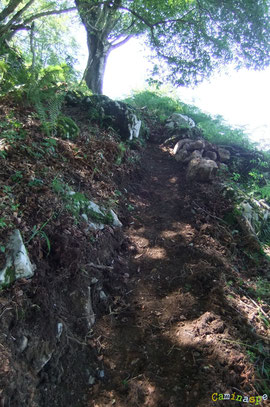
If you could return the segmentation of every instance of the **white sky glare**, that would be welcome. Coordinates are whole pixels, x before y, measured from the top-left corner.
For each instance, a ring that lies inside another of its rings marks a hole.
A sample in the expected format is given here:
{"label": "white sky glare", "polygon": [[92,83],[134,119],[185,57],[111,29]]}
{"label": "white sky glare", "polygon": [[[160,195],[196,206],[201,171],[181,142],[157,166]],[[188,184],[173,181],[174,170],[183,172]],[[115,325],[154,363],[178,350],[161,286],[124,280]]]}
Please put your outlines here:
{"label": "white sky glare", "polygon": [[[221,115],[231,126],[245,126],[247,131],[251,136],[254,141],[265,140],[265,144],[269,144],[270,149],[270,68],[263,71],[250,71],[243,69],[237,72],[232,69],[227,70],[228,73],[222,73],[214,75],[210,81],[205,81],[194,89],[188,88],[179,88],[177,92],[182,101],[188,103],[193,104],[205,112],[214,115]],[[148,52],[138,39],[133,38],[124,45],[118,48],[111,53],[108,59],[104,82],[104,93],[113,99],[122,98],[131,94],[133,90],[143,89],[147,87],[146,81],[150,67],[150,63],[147,59]],[[85,57],[80,59],[81,67],[85,68],[87,58]],[[85,47],[83,54],[87,55],[87,51]],[[79,41],[86,46],[86,41]]]}

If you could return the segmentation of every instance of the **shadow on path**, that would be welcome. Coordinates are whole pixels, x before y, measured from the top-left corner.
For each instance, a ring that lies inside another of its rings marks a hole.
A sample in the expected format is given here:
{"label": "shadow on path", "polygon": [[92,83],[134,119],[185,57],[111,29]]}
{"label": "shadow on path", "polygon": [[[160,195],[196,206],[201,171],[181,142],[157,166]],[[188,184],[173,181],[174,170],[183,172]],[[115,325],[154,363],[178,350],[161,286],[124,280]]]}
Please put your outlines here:
{"label": "shadow on path", "polygon": [[96,385],[90,390],[88,406],[95,407],[115,406],[126,407],[160,407],[246,405],[236,401],[211,401],[212,393],[230,393],[255,395],[253,369],[237,342],[249,342],[256,339],[256,333],[252,334],[252,327],[245,315],[241,315],[227,290],[227,278],[234,278],[234,246],[229,233],[214,217],[222,215],[228,204],[219,194],[216,184],[188,184],[178,164],[165,149],[151,144],[145,151],[142,165],[146,173],[141,183],[130,186],[130,202],[135,207],[132,224],[125,230],[129,238],[128,264],[119,269],[119,273],[124,273],[126,283],[124,296],[118,294],[122,289],[112,282],[113,290],[112,294],[113,304],[110,314],[101,318],[96,327],[95,340],[99,342],[100,358],[104,364],[105,377],[104,382]]}

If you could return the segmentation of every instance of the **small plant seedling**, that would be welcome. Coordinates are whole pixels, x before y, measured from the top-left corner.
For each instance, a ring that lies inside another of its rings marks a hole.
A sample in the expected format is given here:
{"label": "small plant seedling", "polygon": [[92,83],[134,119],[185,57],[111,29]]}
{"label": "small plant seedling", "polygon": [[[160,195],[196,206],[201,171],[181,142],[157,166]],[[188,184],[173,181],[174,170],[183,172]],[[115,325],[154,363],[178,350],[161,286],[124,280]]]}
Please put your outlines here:
{"label": "small plant seedling", "polygon": [[11,180],[16,183],[20,182],[23,177],[23,175],[21,171],[17,171],[11,176]]}
{"label": "small plant seedling", "polygon": [[3,228],[7,226],[7,225],[4,218],[0,218],[0,228]]}
{"label": "small plant seedling", "polygon": [[32,180],[28,182],[28,185],[31,187],[38,187],[43,185],[44,184],[43,180],[35,178],[35,179]]}

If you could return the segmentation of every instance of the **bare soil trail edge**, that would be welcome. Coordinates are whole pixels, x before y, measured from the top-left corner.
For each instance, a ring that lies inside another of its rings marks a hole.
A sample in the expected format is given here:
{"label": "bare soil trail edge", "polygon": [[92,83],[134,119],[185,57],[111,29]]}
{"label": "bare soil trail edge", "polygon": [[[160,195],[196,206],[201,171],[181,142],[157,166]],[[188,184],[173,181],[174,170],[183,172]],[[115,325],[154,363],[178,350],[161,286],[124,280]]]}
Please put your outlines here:
{"label": "bare soil trail edge", "polygon": [[248,404],[230,400],[212,401],[212,393],[222,393],[257,396],[254,386],[254,371],[239,344],[254,341],[250,321],[238,312],[226,290],[226,282],[229,276],[235,276],[235,263],[240,262],[234,250],[234,244],[229,233],[216,218],[223,216],[228,204],[218,192],[218,182],[211,184],[188,184],[178,164],[167,150],[155,144],[150,144],[144,152],[142,162],[143,176],[140,182],[129,186],[130,200],[133,208],[130,225],[125,230],[129,241],[123,265],[125,280],[124,290],[115,283],[111,288],[112,305],[109,313],[98,320],[93,341],[100,351],[98,357],[104,369],[104,377],[88,389],[87,406],[92,407],[118,406],[122,407],[145,406],[149,407],[214,406],[240,406]]}

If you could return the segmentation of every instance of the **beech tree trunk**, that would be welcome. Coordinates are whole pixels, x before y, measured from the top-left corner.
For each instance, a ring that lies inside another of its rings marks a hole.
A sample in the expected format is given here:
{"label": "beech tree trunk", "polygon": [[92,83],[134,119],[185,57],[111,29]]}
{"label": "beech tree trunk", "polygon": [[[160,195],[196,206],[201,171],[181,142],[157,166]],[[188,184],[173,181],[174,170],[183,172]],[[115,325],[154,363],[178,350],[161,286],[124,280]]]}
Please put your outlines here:
{"label": "beech tree trunk", "polygon": [[103,90],[103,83],[105,70],[108,57],[111,49],[111,45],[107,41],[101,40],[97,35],[88,33],[87,36],[87,42],[88,46],[89,54],[87,65],[85,72],[85,80],[87,85],[94,93],[98,94],[102,94]]}

